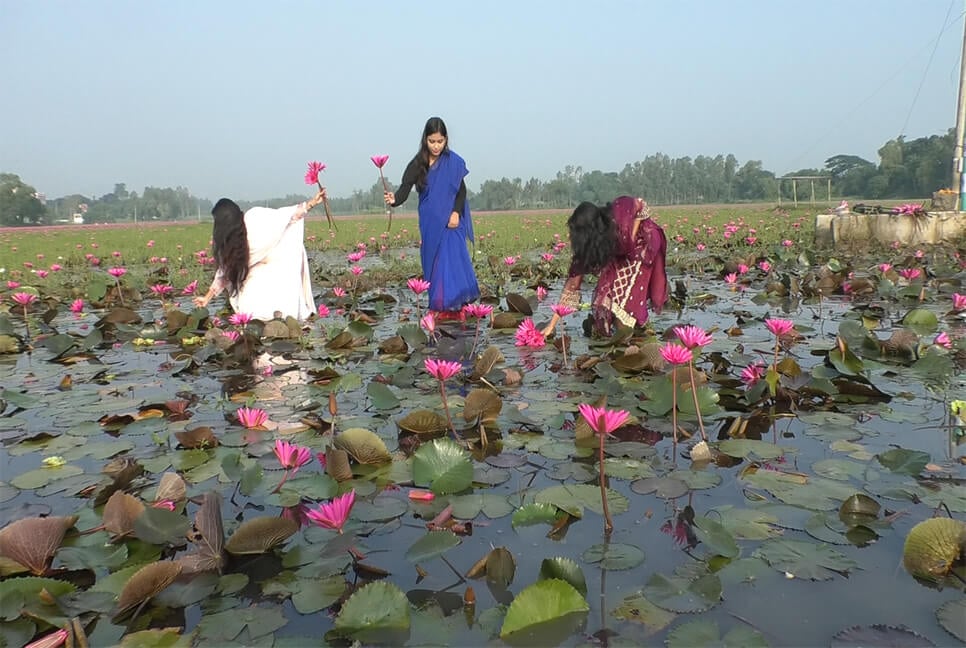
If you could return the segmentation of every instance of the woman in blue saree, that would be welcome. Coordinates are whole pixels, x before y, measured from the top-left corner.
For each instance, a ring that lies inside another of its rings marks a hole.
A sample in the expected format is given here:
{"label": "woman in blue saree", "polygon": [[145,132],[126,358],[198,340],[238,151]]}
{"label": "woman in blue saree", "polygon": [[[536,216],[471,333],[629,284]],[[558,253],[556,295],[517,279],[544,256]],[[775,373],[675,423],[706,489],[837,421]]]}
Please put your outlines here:
{"label": "woman in blue saree", "polygon": [[474,301],[481,295],[466,241],[474,241],[474,235],[464,180],[468,172],[464,159],[449,149],[446,125],[440,117],[432,117],[426,122],[418,152],[407,166],[397,192],[385,192],[385,202],[395,208],[406,201],[413,186],[417,187],[419,199],[418,209],[421,240],[420,253],[423,278],[430,282],[429,295],[429,308],[440,313],[459,313],[463,305]]}

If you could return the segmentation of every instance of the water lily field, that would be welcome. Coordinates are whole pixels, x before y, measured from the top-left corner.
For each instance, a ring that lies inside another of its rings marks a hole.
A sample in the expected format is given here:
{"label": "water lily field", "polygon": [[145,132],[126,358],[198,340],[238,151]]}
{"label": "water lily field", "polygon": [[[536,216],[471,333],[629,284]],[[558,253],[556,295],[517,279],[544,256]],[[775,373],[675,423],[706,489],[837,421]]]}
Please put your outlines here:
{"label": "water lily field", "polygon": [[591,646],[941,646],[966,644],[966,245],[830,249],[812,243],[814,210],[754,206],[654,208],[654,217],[668,232],[671,302],[642,329],[625,329],[606,339],[585,335],[586,305],[567,316],[551,338],[527,333],[549,321],[569,265],[565,213],[477,214],[474,256],[483,296],[462,321],[428,321],[420,278],[416,219],[337,219],[338,231],[310,219],[306,237],[318,314],[307,321],[257,321],[216,299],[204,310],[191,305],[212,279],[210,223],[0,229],[0,646],[470,645]]}

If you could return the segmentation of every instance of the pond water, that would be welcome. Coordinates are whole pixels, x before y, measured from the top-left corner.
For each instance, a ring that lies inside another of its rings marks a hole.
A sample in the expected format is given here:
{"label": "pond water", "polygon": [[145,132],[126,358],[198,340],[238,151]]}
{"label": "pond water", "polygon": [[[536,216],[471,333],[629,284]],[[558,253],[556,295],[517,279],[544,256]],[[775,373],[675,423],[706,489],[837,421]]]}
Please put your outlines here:
{"label": "pond water", "polygon": [[[761,398],[749,404],[737,374],[754,360],[770,365],[776,343],[762,322],[767,316],[792,319],[801,337],[779,352],[814,381],[843,378],[827,367],[843,322],[857,319],[856,304],[843,298],[803,303],[708,287],[714,298],[651,318],[657,334],[685,322],[714,331],[696,366],[707,377],[704,421],[717,461],[693,465],[687,452],[699,437],[689,389],[682,389],[680,426],[694,436],[672,448],[670,415],[654,412],[671,382],[664,372],[620,371],[611,362],[625,353],[627,344],[607,345],[580,335],[583,312],[568,316],[558,334],[573,335],[567,363],[557,348],[519,349],[511,329],[476,328],[474,322],[442,324],[439,339],[427,339],[417,326],[418,305],[410,293],[388,290],[389,299],[362,302],[373,321],[366,340],[348,347],[326,348],[347,323],[343,314],[312,322],[299,340],[268,340],[254,354],[254,368],[208,346],[183,347],[151,323],[164,315],[157,302],[141,304],[145,324],[118,325],[106,343],[84,348],[96,317],[59,316],[51,325],[81,341],[73,350],[45,347],[1,358],[0,515],[6,522],[28,516],[80,514],[76,529],[92,529],[101,519],[90,498],[105,486],[104,466],[125,458],[144,466],[128,490],[150,502],[163,472],[176,471],[188,482],[187,516],[192,519],[205,492],[218,491],[227,536],[245,519],[277,515],[299,495],[356,491],[356,506],[342,535],[309,524],[265,554],[231,559],[224,572],[184,577],[156,596],[128,626],[113,623],[102,601],[77,603],[95,646],[116,643],[126,631],[179,626],[199,644],[315,645],[334,626],[339,602],[377,569],[410,600],[410,628],[399,641],[414,645],[479,645],[497,643],[508,605],[539,578],[544,558],[567,557],[584,574],[588,609],[559,641],[566,645],[712,645],[727,634],[738,645],[826,645],[852,625],[904,646],[916,632],[939,646],[956,642],[936,617],[942,605],[963,600],[963,584],[949,578],[941,587],[924,585],[902,569],[902,548],[907,532],[943,504],[959,519],[966,510],[961,434],[949,413],[950,401],[964,396],[962,371],[937,371],[925,346],[917,358],[900,361],[863,354],[861,376],[847,376],[837,393],[808,392],[808,380],[786,376],[792,404]],[[447,383],[447,404],[457,421],[472,390],[492,388],[503,402],[487,448],[472,452],[473,485],[423,504],[406,497],[413,486],[412,442],[400,440],[399,420],[418,409],[443,413],[438,385],[422,368],[424,357],[459,359],[465,371]],[[283,476],[270,444],[281,437],[322,452],[332,439],[305,422],[327,425],[334,419],[337,432],[361,427],[377,434],[394,458],[387,467],[353,465],[354,478],[339,485],[322,474],[315,458],[279,493],[272,492]],[[596,450],[573,443],[578,403],[595,403],[603,395],[609,408],[628,409],[636,421],[607,442],[614,529],[608,538],[590,492],[598,492]],[[407,555],[449,502],[473,520],[448,549],[430,550],[418,566]],[[131,566],[144,541],[128,539],[128,559],[104,564],[69,551],[55,555],[52,566],[93,573],[91,590],[118,593],[109,576]],[[478,561],[499,546],[508,549],[516,566],[509,585],[464,577]],[[550,523],[514,524],[514,511],[537,500],[580,513],[554,531]],[[838,518],[839,506],[852,493],[865,493],[882,507],[857,533]],[[174,433],[208,425],[222,445],[212,449],[183,449]],[[245,431],[233,412],[245,402],[268,412],[269,430]],[[914,304],[885,304],[874,333],[887,337]],[[469,381],[480,352],[494,345],[504,356],[481,381]],[[409,344],[403,354],[381,354],[378,345],[400,332]],[[4,631],[26,633],[24,621],[4,608]],[[102,543],[69,532],[61,552],[70,549]],[[161,559],[185,555],[185,543],[162,543]],[[882,395],[858,397],[842,385],[872,385]],[[537,322],[549,320],[549,308],[531,296]],[[59,615],[47,610],[32,627],[38,632]],[[530,644],[557,641],[549,627]],[[594,488],[561,496],[559,488],[582,485]],[[463,605],[467,586],[475,592],[475,608]],[[349,548],[366,556],[354,570]],[[44,468],[51,457],[63,458],[66,466]],[[163,343],[134,346],[135,339],[157,338]],[[697,289],[707,277],[683,277]],[[329,394],[334,394],[338,413],[329,414]]]}

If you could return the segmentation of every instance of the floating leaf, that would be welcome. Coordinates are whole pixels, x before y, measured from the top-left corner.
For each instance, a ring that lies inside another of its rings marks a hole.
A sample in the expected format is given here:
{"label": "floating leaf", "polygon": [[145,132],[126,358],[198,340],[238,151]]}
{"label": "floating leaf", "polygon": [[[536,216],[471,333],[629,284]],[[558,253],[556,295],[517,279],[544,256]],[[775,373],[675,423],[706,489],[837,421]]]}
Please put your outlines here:
{"label": "floating leaf", "polygon": [[478,578],[486,576],[487,580],[503,588],[507,587],[512,583],[515,573],[516,564],[512,554],[504,547],[498,547],[493,549],[477,562],[466,574],[466,578]]}
{"label": "floating leaf", "polygon": [[143,512],[146,506],[140,500],[124,492],[116,491],[108,500],[103,511],[103,526],[112,536],[114,540],[133,534],[135,521]]}
{"label": "floating leaf", "polygon": [[503,402],[501,398],[491,390],[485,389],[472,389],[467,395],[464,402],[463,416],[465,421],[472,422],[481,421],[484,425],[493,424],[496,420],[502,408]]}
{"label": "floating leaf", "polygon": [[407,560],[413,563],[421,563],[441,555],[450,549],[460,544],[461,540],[456,534],[449,530],[438,530],[429,532],[410,546],[405,555]]}
{"label": "floating leaf", "polygon": [[656,572],[648,581],[644,588],[643,593],[650,601],[662,608],[673,612],[686,613],[695,613],[709,609],[717,604],[721,597],[721,582],[716,575],[707,575],[692,579],[677,576],[668,577]]}
{"label": "floating leaf", "polygon": [[574,587],[565,581],[556,579],[540,580],[525,588],[515,596],[507,611],[500,634],[501,639],[512,645],[555,645],[571,634],[584,619],[589,611],[589,607],[586,601]]}
{"label": "floating leaf", "polygon": [[723,524],[709,517],[694,517],[694,529],[697,537],[707,549],[716,554],[729,558],[734,558],[738,556],[740,551],[733,535]]}
{"label": "floating leaf", "polygon": [[763,559],[774,568],[798,578],[814,580],[830,580],[837,574],[841,575],[858,566],[854,561],[841,553],[825,546],[805,541],[782,539],[777,539],[764,542],[752,555]]}
{"label": "floating leaf", "polygon": [[238,527],[225,544],[225,550],[229,553],[235,555],[245,555],[265,553],[286,540],[298,531],[299,527],[298,522],[290,518],[282,517],[257,517],[244,522]]}
{"label": "floating leaf", "polygon": [[948,574],[954,563],[966,550],[966,522],[949,518],[930,518],[915,525],[908,533],[903,548],[903,565],[911,575],[929,580],[938,579]]}
{"label": "floating leaf", "polygon": [[966,599],[950,600],[943,604],[936,612],[936,616],[941,626],[948,632],[962,642],[966,643]]}
{"label": "floating leaf", "polygon": [[629,485],[632,491],[639,494],[647,494],[654,493],[656,497],[664,499],[673,499],[685,495],[689,490],[688,486],[684,481],[669,477],[650,477],[643,479],[636,480]]}
{"label": "floating leaf", "polygon": [[614,609],[612,615],[617,619],[640,624],[644,626],[648,635],[661,631],[666,627],[676,618],[676,614],[663,609],[655,605],[642,595],[640,591],[625,598],[618,607]]}
{"label": "floating leaf", "polygon": [[162,476],[159,482],[154,501],[159,501],[168,500],[174,502],[180,502],[186,498],[186,485],[183,479],[178,473],[172,472],[166,472]]}
{"label": "floating leaf", "polygon": [[585,577],[581,568],[576,562],[568,558],[561,557],[543,558],[539,574],[539,580],[554,579],[558,579],[566,581],[578,591],[581,595],[586,596],[587,592],[587,587]]}
{"label": "floating leaf", "polygon": [[171,627],[166,628],[156,628],[129,633],[124,635],[120,640],[119,648],[166,648],[176,646],[184,639],[181,633],[181,628]]}
{"label": "floating leaf", "polygon": [[437,495],[455,493],[464,490],[472,484],[473,468],[471,457],[465,449],[448,439],[437,439],[420,446],[413,456],[413,481],[418,486],[430,487]]}
{"label": "floating leaf", "polygon": [[[603,514],[601,499],[601,492],[599,487],[585,484],[569,484],[549,487],[537,493],[534,499],[536,503],[551,504],[575,517],[582,517],[584,508],[588,508],[599,514]],[[606,496],[610,513],[619,514],[628,510],[629,502],[625,496],[611,489],[606,489]]]}
{"label": "floating leaf", "polygon": [[134,573],[126,583],[119,596],[116,609],[111,616],[116,620],[122,618],[139,606],[148,601],[171,584],[181,572],[181,566],[177,562],[169,561],[159,561],[143,566]]}
{"label": "floating leaf", "polygon": [[879,454],[875,456],[881,464],[893,472],[915,476],[920,474],[925,467],[930,461],[930,455],[926,452],[901,448],[895,448]]}
{"label": "floating leaf", "polygon": [[334,632],[340,636],[349,638],[364,644],[388,644],[403,645],[408,638],[410,626],[410,606],[405,594],[395,585],[381,580],[365,585],[354,592],[343,605],[334,622]]}
{"label": "floating leaf", "polygon": [[62,543],[66,531],[74,525],[78,518],[77,516],[67,516],[63,517],[34,517],[17,520],[0,530],[0,554],[14,560],[39,576],[45,573],[52,558]]}
{"label": "floating leaf", "polygon": [[896,626],[883,624],[874,624],[866,626],[854,626],[845,629],[835,634],[830,644],[831,648],[862,648],[870,646],[881,647],[893,646],[897,648],[924,648],[936,645],[928,639],[903,625]]}
{"label": "floating leaf", "polygon": [[378,464],[390,462],[392,458],[382,439],[372,431],[362,428],[349,428],[334,437],[334,446],[345,451],[360,464]]}
{"label": "floating leaf", "polygon": [[794,451],[790,448],[786,448],[764,441],[752,439],[729,439],[718,443],[718,450],[723,453],[732,457],[743,458],[754,457],[765,460],[776,459],[783,456],[787,451]]}
{"label": "floating leaf", "polygon": [[529,526],[537,524],[553,524],[562,513],[556,506],[548,503],[529,503],[518,509],[514,512],[510,522],[514,528],[520,526]]}
{"label": "floating leaf", "polygon": [[373,407],[377,410],[383,411],[397,409],[400,404],[399,397],[392,391],[390,387],[380,382],[370,381],[367,386],[367,392]]}
{"label": "floating leaf", "polygon": [[505,361],[503,354],[496,346],[489,346],[477,360],[473,370],[469,377],[470,380],[478,380],[488,374],[497,364]]}
{"label": "floating leaf", "polygon": [[204,614],[198,624],[198,629],[203,644],[206,639],[212,645],[225,645],[246,631],[249,638],[253,641],[271,634],[285,625],[287,621],[280,606],[273,605],[269,607],[238,607],[220,612]]}
{"label": "floating leaf", "polygon": [[292,596],[292,604],[299,613],[305,615],[321,611],[336,603],[345,592],[347,584],[343,575],[338,574],[322,578],[298,578],[299,585],[297,590]]}
{"label": "floating leaf", "polygon": [[481,512],[492,520],[514,513],[513,505],[509,503],[507,497],[493,493],[473,493],[473,494],[454,496],[449,499],[453,509],[453,516],[460,519],[475,519]]}
{"label": "floating leaf", "polygon": [[177,544],[181,543],[190,525],[189,521],[181,514],[161,508],[147,507],[134,522],[134,536],[150,544]]}
{"label": "floating leaf", "polygon": [[348,481],[353,478],[353,474],[348,453],[344,450],[330,446],[325,452],[326,464],[325,470],[328,475],[338,482]]}
{"label": "floating leaf", "polygon": [[402,431],[419,435],[437,435],[446,431],[448,423],[445,417],[431,410],[423,409],[419,409],[411,412],[404,417],[398,420],[397,424]]}
{"label": "floating leaf", "polygon": [[667,643],[668,648],[691,648],[699,646],[722,646],[726,648],[765,648],[769,645],[762,634],[756,630],[746,625],[737,625],[722,638],[716,621],[704,619],[683,623],[676,627],[668,634]]}
{"label": "floating leaf", "polygon": [[583,552],[580,559],[593,564],[599,563],[602,569],[609,570],[624,570],[633,568],[643,563],[645,556],[644,552],[638,547],[633,545],[617,543],[595,544]]}

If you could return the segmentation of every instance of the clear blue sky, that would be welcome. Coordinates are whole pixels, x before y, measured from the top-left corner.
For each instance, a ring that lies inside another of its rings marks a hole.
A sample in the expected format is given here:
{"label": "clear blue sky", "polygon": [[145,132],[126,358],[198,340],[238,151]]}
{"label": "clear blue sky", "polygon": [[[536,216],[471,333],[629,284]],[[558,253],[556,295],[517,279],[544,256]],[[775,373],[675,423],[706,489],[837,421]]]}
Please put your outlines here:
{"label": "clear blue sky", "polygon": [[104,195],[120,181],[139,193],[146,186],[187,186],[196,196],[250,200],[307,192],[302,178],[307,160],[325,161],[324,181],[333,196],[347,196],[379,179],[370,155],[390,154],[387,175],[396,184],[429,116],[440,115],[448,123],[451,146],[468,161],[470,189],[500,177],[549,180],[567,164],[611,172],[656,152],[675,157],[734,153],[740,163],[755,159],[777,174],[822,165],[832,154],[856,154],[877,163],[877,149],[890,138],[939,135],[955,125],[964,0],[819,0],[809,3],[780,0],[600,0],[505,0],[436,2],[340,1],[122,1],[0,0],[0,172],[12,172],[52,198],[71,193]]}

